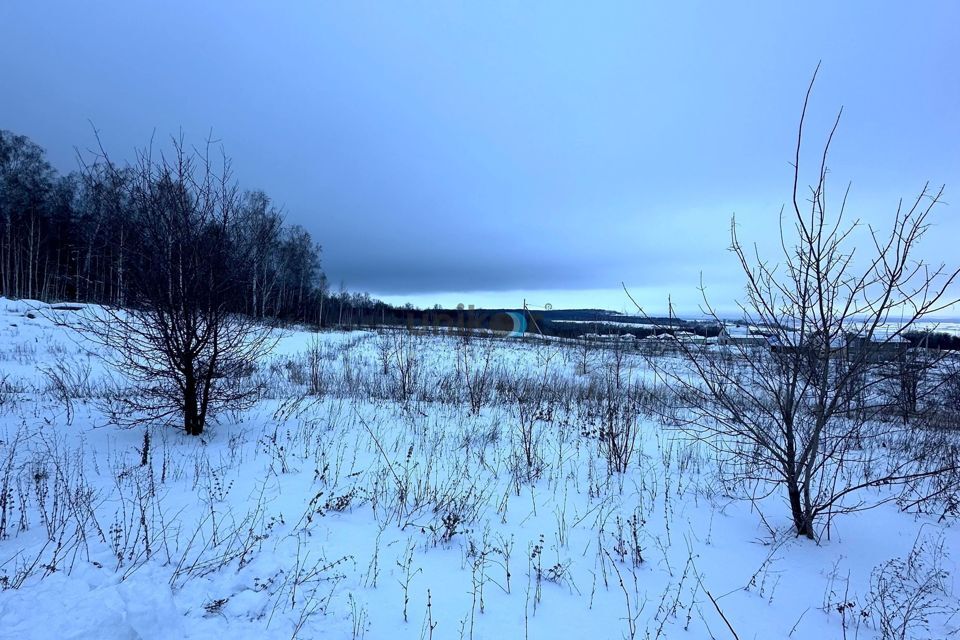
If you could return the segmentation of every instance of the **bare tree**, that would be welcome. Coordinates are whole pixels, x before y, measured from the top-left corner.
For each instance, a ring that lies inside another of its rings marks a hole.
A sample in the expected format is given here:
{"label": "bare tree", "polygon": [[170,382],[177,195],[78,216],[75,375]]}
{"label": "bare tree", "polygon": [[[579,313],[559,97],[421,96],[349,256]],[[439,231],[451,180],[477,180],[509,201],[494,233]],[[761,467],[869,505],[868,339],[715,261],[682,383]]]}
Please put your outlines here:
{"label": "bare tree", "polygon": [[[807,110],[816,72],[805,96],[797,134],[790,208],[781,210],[781,255],[778,263],[763,259],[759,249],[742,243],[735,220],[731,223],[731,248],[746,277],[746,299],[739,304],[744,322],[767,336],[769,347],[757,347],[755,337],[715,348],[678,342],[684,365],[672,368],[669,360],[654,361],[657,369],[687,407],[682,430],[714,447],[738,481],[784,488],[796,534],[813,538],[816,518],[865,505],[846,500],[864,488],[911,480],[943,469],[930,469],[916,455],[878,460],[866,439],[881,435],[868,407],[851,407],[858,402],[871,403],[886,376],[882,361],[903,355],[901,337],[925,317],[953,303],[947,292],[959,271],[916,258],[917,247],[929,227],[928,218],[944,191],[925,186],[915,200],[898,205],[888,232],[866,226],[870,255],[855,251],[854,236],[864,226],[844,219],[849,186],[835,211],[827,209],[827,158],[840,113],[819,155],[819,165],[807,199],[801,195],[801,154]],[[916,367],[929,365],[929,359],[911,359],[911,375],[917,375]],[[704,308],[716,321],[722,322],[704,294]]]}
{"label": "bare tree", "polygon": [[[189,435],[201,435],[208,417],[220,409],[240,407],[250,400],[255,389],[244,381],[250,368],[272,345],[271,328],[237,312],[245,308],[247,263],[252,252],[239,249],[231,230],[240,208],[236,187],[232,184],[227,159],[217,169],[209,156],[210,143],[204,151],[185,151],[182,140],[174,140],[172,157],[154,158],[150,149],[140,152],[136,164],[126,172],[132,175],[127,196],[135,231],[126,250],[129,257],[125,270],[128,298],[126,308],[94,308],[83,317],[80,329],[105,348],[106,357],[135,384],[136,392],[126,402],[136,413],[150,419],[177,418]],[[119,171],[103,153],[97,163],[111,171]]]}
{"label": "bare tree", "polygon": [[43,295],[43,284],[46,280],[42,248],[49,230],[43,221],[54,189],[55,175],[40,147],[25,137],[0,129],[0,224],[3,236],[0,245],[0,295],[33,298]]}

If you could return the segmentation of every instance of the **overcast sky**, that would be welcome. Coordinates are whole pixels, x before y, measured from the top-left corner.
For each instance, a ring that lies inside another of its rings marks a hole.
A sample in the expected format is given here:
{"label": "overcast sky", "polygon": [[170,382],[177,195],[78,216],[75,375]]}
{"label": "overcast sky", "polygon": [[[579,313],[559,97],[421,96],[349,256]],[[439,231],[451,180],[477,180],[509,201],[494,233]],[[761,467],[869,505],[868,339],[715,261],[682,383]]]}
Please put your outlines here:
{"label": "overcast sky", "polygon": [[[730,216],[736,213],[743,238],[774,248],[778,212],[790,193],[792,150],[803,94],[818,60],[823,60],[807,132],[811,163],[840,105],[845,110],[830,164],[834,194],[853,182],[850,215],[881,225],[894,213],[898,197],[915,195],[927,180],[947,185],[946,202],[960,201],[960,2],[691,3],[443,2],[57,2],[5,0],[0,4],[0,127],[27,135],[46,148],[54,165],[64,172],[75,167],[75,146],[91,146],[93,121],[113,157],[129,157],[152,136],[182,131],[198,143],[212,130],[232,159],[242,187],[263,189],[323,245],[324,268],[333,283],[397,302],[518,306],[522,303],[630,309],[621,281],[650,308],[664,307],[668,293],[683,310],[695,310],[701,273],[711,299],[723,309],[741,292],[743,279],[728,249]],[[960,226],[957,205],[940,207],[923,256],[956,263]]]}

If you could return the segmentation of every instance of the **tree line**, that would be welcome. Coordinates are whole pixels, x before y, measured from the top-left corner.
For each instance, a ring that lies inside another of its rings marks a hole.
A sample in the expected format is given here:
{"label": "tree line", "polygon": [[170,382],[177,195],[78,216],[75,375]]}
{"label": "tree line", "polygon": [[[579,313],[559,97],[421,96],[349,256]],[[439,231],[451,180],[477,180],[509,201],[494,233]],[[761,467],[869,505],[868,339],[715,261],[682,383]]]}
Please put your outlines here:
{"label": "tree line", "polygon": [[[148,147],[138,152],[136,161],[124,164],[115,163],[101,150],[80,156],[77,170],[62,175],[52,167],[43,148],[25,136],[0,129],[0,294],[5,297],[127,306],[136,296],[131,275],[149,262],[146,247],[140,246],[145,216],[142,169],[150,154],[159,152]],[[231,299],[231,310],[257,318],[268,318],[326,326],[353,326],[375,324],[398,310],[364,293],[351,293],[342,286],[333,292],[321,267],[321,247],[303,226],[286,223],[283,212],[263,190],[243,190],[231,180],[228,161],[220,156],[218,173],[207,178],[220,180],[220,219],[227,224],[218,238],[220,249],[228,248],[236,294]],[[173,155],[183,160],[183,140],[173,140]],[[193,179],[184,175],[168,177],[171,194],[177,179]],[[210,161],[207,145],[203,161]]]}

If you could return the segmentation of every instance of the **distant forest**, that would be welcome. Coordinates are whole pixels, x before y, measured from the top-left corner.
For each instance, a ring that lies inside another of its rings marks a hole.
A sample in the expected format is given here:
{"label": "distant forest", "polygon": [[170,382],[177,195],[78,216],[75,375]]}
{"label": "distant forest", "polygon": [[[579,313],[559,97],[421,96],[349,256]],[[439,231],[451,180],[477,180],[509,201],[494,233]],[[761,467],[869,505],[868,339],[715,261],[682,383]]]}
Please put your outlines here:
{"label": "distant forest", "polygon": [[[61,176],[47,161],[44,150],[25,136],[0,129],[0,294],[7,297],[120,305],[130,302],[128,275],[143,258],[137,251],[138,234],[136,190],[137,174],[135,165],[113,170],[102,162],[81,160],[79,169]],[[236,311],[259,317],[327,326],[354,326],[383,320],[395,309],[365,294],[331,289],[321,266],[321,247],[302,226],[286,224],[282,213],[263,190],[239,191],[227,238],[220,238],[245,258],[238,266],[239,288],[247,292],[236,301]]]}

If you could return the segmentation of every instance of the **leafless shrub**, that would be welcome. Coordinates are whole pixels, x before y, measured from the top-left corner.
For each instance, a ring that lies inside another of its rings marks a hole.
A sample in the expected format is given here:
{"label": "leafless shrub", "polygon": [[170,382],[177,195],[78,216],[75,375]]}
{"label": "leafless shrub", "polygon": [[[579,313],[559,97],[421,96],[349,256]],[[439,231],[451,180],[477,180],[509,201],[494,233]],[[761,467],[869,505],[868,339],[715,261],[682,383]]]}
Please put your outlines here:
{"label": "leafless shrub", "polygon": [[591,357],[595,349],[594,343],[589,340],[581,338],[576,343],[574,350],[576,357],[577,369],[577,373],[584,376],[590,374],[591,362]]}
{"label": "leafless shrub", "polygon": [[[922,427],[904,430],[887,438],[888,449],[891,455],[908,460],[913,471],[910,478],[902,485],[896,501],[903,511],[929,514],[943,521],[956,519],[960,513],[960,431],[930,427]],[[939,471],[936,473],[927,473],[931,469]]]}
{"label": "leafless shrub", "polygon": [[400,402],[408,402],[420,386],[420,379],[422,375],[420,355],[417,351],[421,341],[411,332],[399,330],[390,332],[391,344],[391,365],[389,374],[392,384],[393,397]]}
{"label": "leafless shrub", "polygon": [[186,152],[182,139],[173,141],[173,156],[154,159],[151,148],[140,152],[133,167],[117,168],[102,151],[92,169],[123,176],[132,223],[139,231],[131,237],[124,271],[125,309],[93,306],[71,323],[103,350],[102,356],[136,386],[139,392],[129,399],[132,410],[155,420],[177,420],[189,435],[201,435],[208,416],[220,410],[241,407],[250,402],[258,390],[249,384],[254,364],[270,349],[277,338],[269,326],[236,312],[244,307],[246,291],[240,273],[245,273],[248,256],[234,241],[232,225],[239,215],[240,203],[226,158],[217,170],[207,152]]}
{"label": "leafless shrub", "polygon": [[116,561],[116,570],[124,569],[124,576],[130,575],[152,558],[155,553],[164,549],[166,541],[163,539],[165,528],[160,516],[161,509],[152,470],[141,466],[119,467],[114,471],[115,495],[119,504],[115,511],[113,521],[107,532],[107,541]]}
{"label": "leafless shrub", "polygon": [[199,522],[192,526],[190,535],[183,543],[176,537],[177,553],[171,560],[175,565],[170,580],[170,586],[175,589],[182,587],[187,580],[212,574],[235,562],[240,569],[249,564],[273,530],[281,521],[274,517],[267,517],[266,511],[267,503],[262,486],[248,501],[251,505],[245,514],[239,519],[229,510],[220,513],[210,509]]}
{"label": "leafless shrub", "polygon": [[295,534],[294,539],[296,546],[293,566],[263,584],[272,597],[272,604],[267,619],[268,627],[277,611],[289,611],[298,613],[292,637],[297,637],[307,621],[315,615],[326,611],[338,585],[347,577],[343,570],[345,565],[353,561],[353,556],[345,556],[332,560],[327,559],[323,554],[312,553],[301,536]]}
{"label": "leafless shrub", "polygon": [[63,360],[59,360],[51,366],[41,366],[40,370],[48,381],[48,392],[59,399],[65,408],[68,425],[72,423],[74,413],[73,408],[73,401],[80,399],[89,399],[95,397],[98,393],[91,380],[91,366],[89,362]]}
{"label": "leafless shrub", "polygon": [[472,414],[478,414],[486,401],[493,385],[492,367],[493,357],[493,342],[489,340],[474,341],[465,336],[458,341],[457,350],[457,372],[466,391]]}
{"label": "leafless shrub", "polygon": [[[6,539],[10,537],[13,516],[18,503],[14,491],[15,485],[17,481],[18,453],[20,446],[27,437],[24,428],[19,428],[13,436],[6,434],[0,444],[2,444],[2,458],[0,458],[0,540]],[[21,517],[25,516],[25,505],[20,504]]]}
{"label": "leafless shrub", "polygon": [[2,375],[0,378],[0,410],[8,410],[14,408],[18,403],[18,398],[27,391],[23,384],[19,384],[12,380],[9,375]]}
{"label": "leafless shrub", "polygon": [[585,405],[583,419],[585,423],[581,428],[581,435],[596,441],[600,453],[607,462],[609,473],[625,473],[636,450],[639,434],[637,397],[633,394],[617,388],[615,380],[611,378],[600,396]]}
{"label": "leafless shrub", "polygon": [[632,514],[624,519],[618,514],[615,518],[615,529],[612,533],[613,539],[613,552],[621,563],[629,562],[634,568],[639,568],[644,562],[643,549],[641,543],[642,529],[646,523],[637,507]]}
{"label": "leafless shrub", "polygon": [[[0,534],[4,537],[20,535],[38,522],[45,536],[45,544],[37,555],[20,553],[14,561],[14,577],[7,576],[7,587],[22,583],[41,568],[44,576],[59,571],[71,572],[79,558],[91,560],[91,543],[106,541],[97,517],[97,510],[102,500],[100,494],[87,479],[82,450],[67,450],[60,435],[30,434],[22,428],[4,444],[6,449],[0,463],[0,506],[3,510],[0,520]],[[18,515],[15,524],[12,518],[15,511]]]}
{"label": "leafless shrub", "polygon": [[869,599],[865,608],[870,614],[883,640],[901,640],[942,637],[937,631],[931,635],[931,626],[942,627],[947,619],[957,616],[956,601],[948,589],[949,574],[943,567],[946,552],[943,539],[920,535],[906,558],[895,558],[877,566],[871,574]]}
{"label": "leafless shrub", "polygon": [[514,400],[516,427],[513,434],[514,449],[513,474],[518,485],[520,481],[531,483],[539,479],[544,469],[544,459],[542,451],[543,433],[543,424],[552,418],[552,411],[546,396],[546,385],[536,379],[523,379],[510,389]]}
{"label": "leafless shrub", "polygon": [[269,456],[270,464],[270,472],[274,474],[287,474],[294,470],[292,464],[295,454],[291,446],[292,435],[289,429],[282,429],[278,424],[273,430],[266,433],[259,439],[260,450]]}
{"label": "leafless shrub", "polygon": [[0,564],[0,591],[20,589],[30,577],[36,574],[39,569],[43,568],[41,564],[51,543],[47,541],[37,553],[28,553],[22,549],[13,556]]}
{"label": "leafless shrub", "polygon": [[[810,82],[798,128],[790,214],[781,218],[781,265],[768,261],[741,240],[735,221],[731,223],[731,247],[747,279],[746,300],[739,306],[745,322],[769,335],[770,347],[762,349],[741,342],[714,349],[677,340],[684,367],[650,358],[659,375],[687,397],[686,422],[680,425],[690,437],[703,440],[728,460],[746,453],[740,480],[785,488],[796,534],[813,538],[819,517],[844,511],[849,500],[867,488],[912,481],[916,473],[937,474],[956,468],[916,470],[916,460],[904,460],[877,473],[858,474],[871,466],[873,453],[868,446],[866,459],[860,455],[869,432],[869,412],[851,411],[849,399],[872,395],[883,376],[879,361],[901,353],[901,337],[925,317],[954,303],[946,293],[960,271],[916,260],[916,249],[929,227],[929,215],[940,201],[943,191],[925,186],[912,202],[898,205],[888,234],[869,228],[870,255],[854,260],[852,236],[860,225],[844,221],[846,194],[836,214],[828,214],[826,182],[828,153],[839,115],[819,156],[819,165],[807,201],[800,195],[801,149],[806,112],[814,80]],[[722,323],[704,294],[704,307],[717,323]]]}
{"label": "leafless shrub", "polygon": [[941,362],[935,374],[938,378],[936,412],[929,422],[938,427],[955,428],[960,422],[960,354],[954,352],[945,356]]}
{"label": "leafless shrub", "polygon": [[376,348],[377,360],[379,364],[381,374],[385,376],[389,375],[394,355],[395,344],[391,334],[385,331],[383,331],[378,334],[375,344]]}
{"label": "leafless shrub", "polygon": [[322,348],[322,341],[314,337],[308,348],[306,357],[308,370],[308,395],[319,397],[323,395],[326,389],[327,381],[327,375],[326,366],[329,361],[324,355]]}

